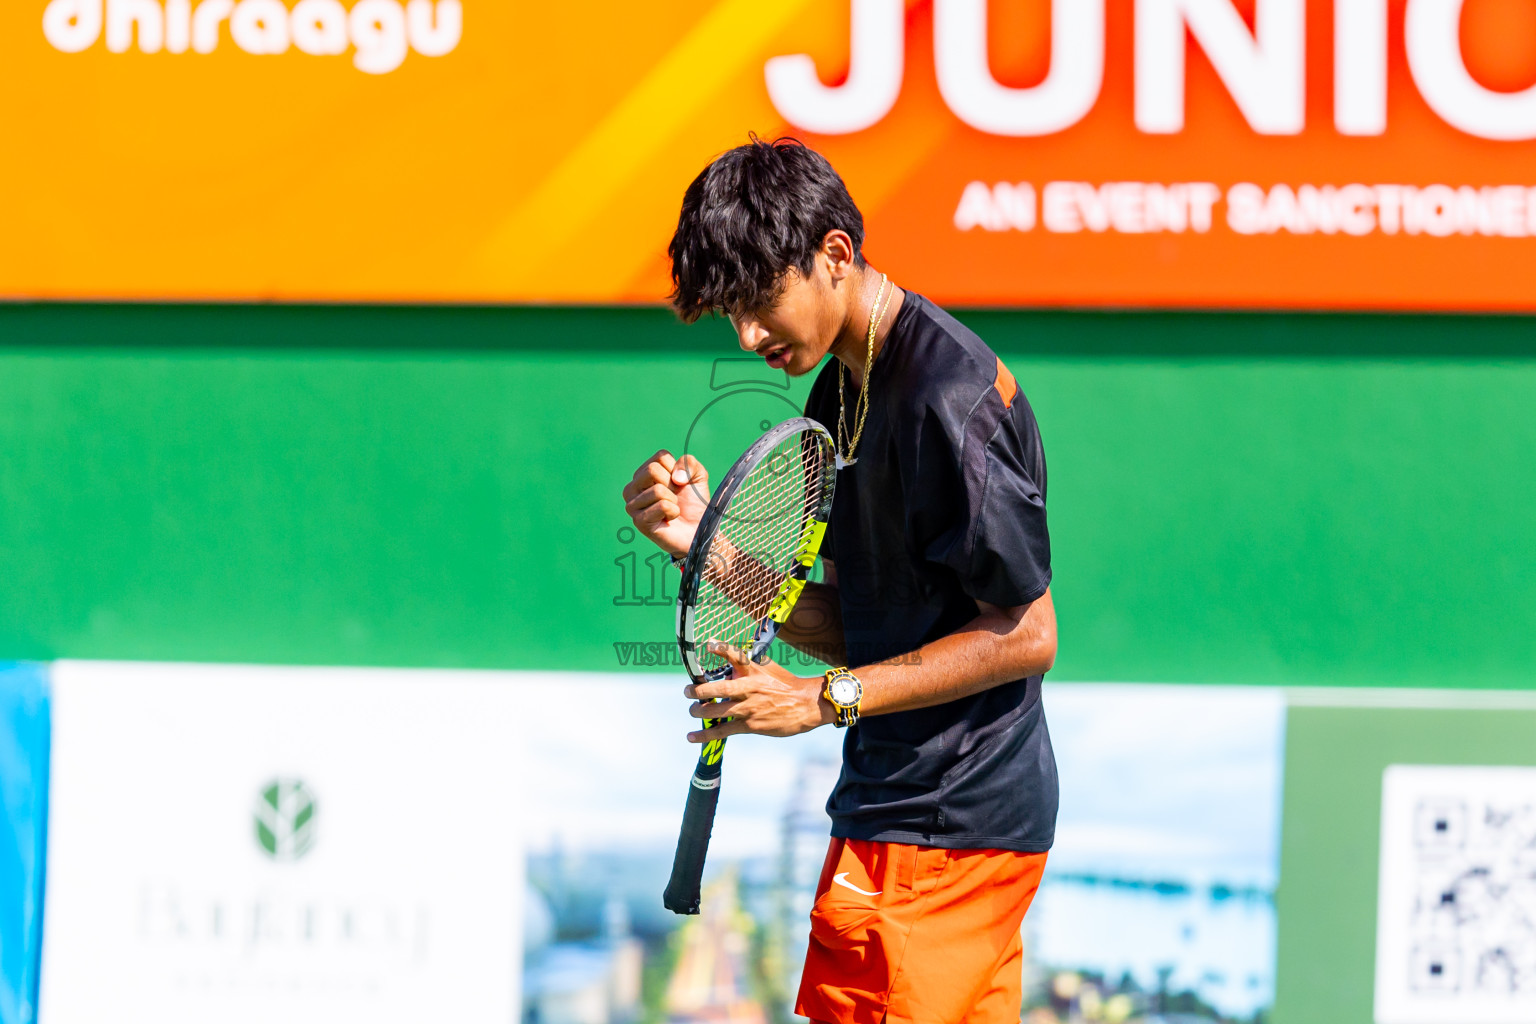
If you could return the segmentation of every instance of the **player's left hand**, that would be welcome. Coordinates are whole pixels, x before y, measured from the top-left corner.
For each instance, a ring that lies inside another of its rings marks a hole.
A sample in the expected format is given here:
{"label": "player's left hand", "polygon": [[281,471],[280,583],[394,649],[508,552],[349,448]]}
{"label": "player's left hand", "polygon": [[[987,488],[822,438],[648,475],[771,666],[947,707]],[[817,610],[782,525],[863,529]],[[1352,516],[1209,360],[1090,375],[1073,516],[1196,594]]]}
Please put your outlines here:
{"label": "player's left hand", "polygon": [[683,693],[696,701],[690,708],[690,714],[699,719],[732,719],[704,730],[688,733],[690,743],[703,743],[733,735],[749,733],[780,737],[796,735],[835,721],[835,713],[830,703],[822,699],[823,677],[797,677],[769,659],[757,665],[738,649],[725,643],[712,642],[707,645],[708,650],[725,658],[733,668],[732,678],[703,684],[686,686]]}

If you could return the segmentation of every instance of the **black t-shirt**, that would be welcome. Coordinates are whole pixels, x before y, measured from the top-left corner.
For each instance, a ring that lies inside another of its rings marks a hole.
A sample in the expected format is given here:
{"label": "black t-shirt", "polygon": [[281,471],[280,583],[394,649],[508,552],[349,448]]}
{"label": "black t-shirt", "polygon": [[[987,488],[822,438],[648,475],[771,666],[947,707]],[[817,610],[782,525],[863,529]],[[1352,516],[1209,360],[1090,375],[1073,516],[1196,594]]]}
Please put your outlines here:
{"label": "black t-shirt", "polygon": [[[850,666],[901,658],[976,618],[978,600],[1005,607],[1028,604],[1046,592],[1051,576],[1045,509],[1046,474],[1042,443],[1032,410],[1002,362],[975,334],[928,300],[909,291],[871,371],[868,414],[854,465],[840,469],[823,552],[835,565]],[[1051,848],[1058,802],[1056,767],[1040,699],[1040,675],[1010,682],[940,706],[862,718],[845,737],[843,771],[828,803],[834,836],[952,848],[996,848],[1034,852]],[[836,359],[831,359],[814,382],[805,413],[836,433],[838,406]],[[857,390],[846,386],[847,422],[852,431]]]}

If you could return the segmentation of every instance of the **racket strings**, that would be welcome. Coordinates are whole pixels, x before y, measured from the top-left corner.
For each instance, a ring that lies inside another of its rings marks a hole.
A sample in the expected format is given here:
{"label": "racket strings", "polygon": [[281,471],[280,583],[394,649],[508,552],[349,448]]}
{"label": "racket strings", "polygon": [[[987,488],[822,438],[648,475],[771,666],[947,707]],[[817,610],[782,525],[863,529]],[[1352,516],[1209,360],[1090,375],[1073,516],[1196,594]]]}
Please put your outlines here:
{"label": "racket strings", "polygon": [[[805,432],[787,437],[773,448],[747,475],[723,513],[719,527],[706,552],[695,611],[695,636],[698,641],[718,640],[749,651],[786,577],[793,571],[805,526],[822,506],[827,479],[828,448],[815,433]],[[727,664],[722,657],[701,651],[698,658],[706,670]]]}

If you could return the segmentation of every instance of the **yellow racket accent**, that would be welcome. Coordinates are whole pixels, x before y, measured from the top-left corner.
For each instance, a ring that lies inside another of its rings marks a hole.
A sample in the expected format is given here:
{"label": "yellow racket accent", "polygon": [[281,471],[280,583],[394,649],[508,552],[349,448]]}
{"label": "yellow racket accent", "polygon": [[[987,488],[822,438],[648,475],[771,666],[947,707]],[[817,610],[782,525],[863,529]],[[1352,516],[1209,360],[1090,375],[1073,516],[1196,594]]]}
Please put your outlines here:
{"label": "yellow racket accent", "polygon": [[805,585],[805,581],[801,579],[786,578],[781,585],[779,590],[769,607],[768,617],[781,625],[787,620]]}
{"label": "yellow racket accent", "polygon": [[[716,739],[706,744],[703,753],[703,760],[710,765],[718,763],[723,755],[724,739]],[[706,721],[706,727],[713,727],[718,721]]]}
{"label": "yellow racket accent", "polygon": [[813,566],[822,543],[827,526],[825,521],[811,519],[806,524],[799,542],[799,552],[797,559],[800,563],[808,568]]}

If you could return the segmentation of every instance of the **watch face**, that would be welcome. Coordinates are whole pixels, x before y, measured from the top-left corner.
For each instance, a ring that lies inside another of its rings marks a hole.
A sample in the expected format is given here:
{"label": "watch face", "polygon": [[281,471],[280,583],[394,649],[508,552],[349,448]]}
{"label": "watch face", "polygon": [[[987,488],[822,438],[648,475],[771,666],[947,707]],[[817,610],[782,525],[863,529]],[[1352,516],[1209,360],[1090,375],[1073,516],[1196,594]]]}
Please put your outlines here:
{"label": "watch face", "polygon": [[852,707],[859,699],[859,687],[856,681],[848,677],[836,677],[830,685],[830,697],[834,704],[845,707]]}

